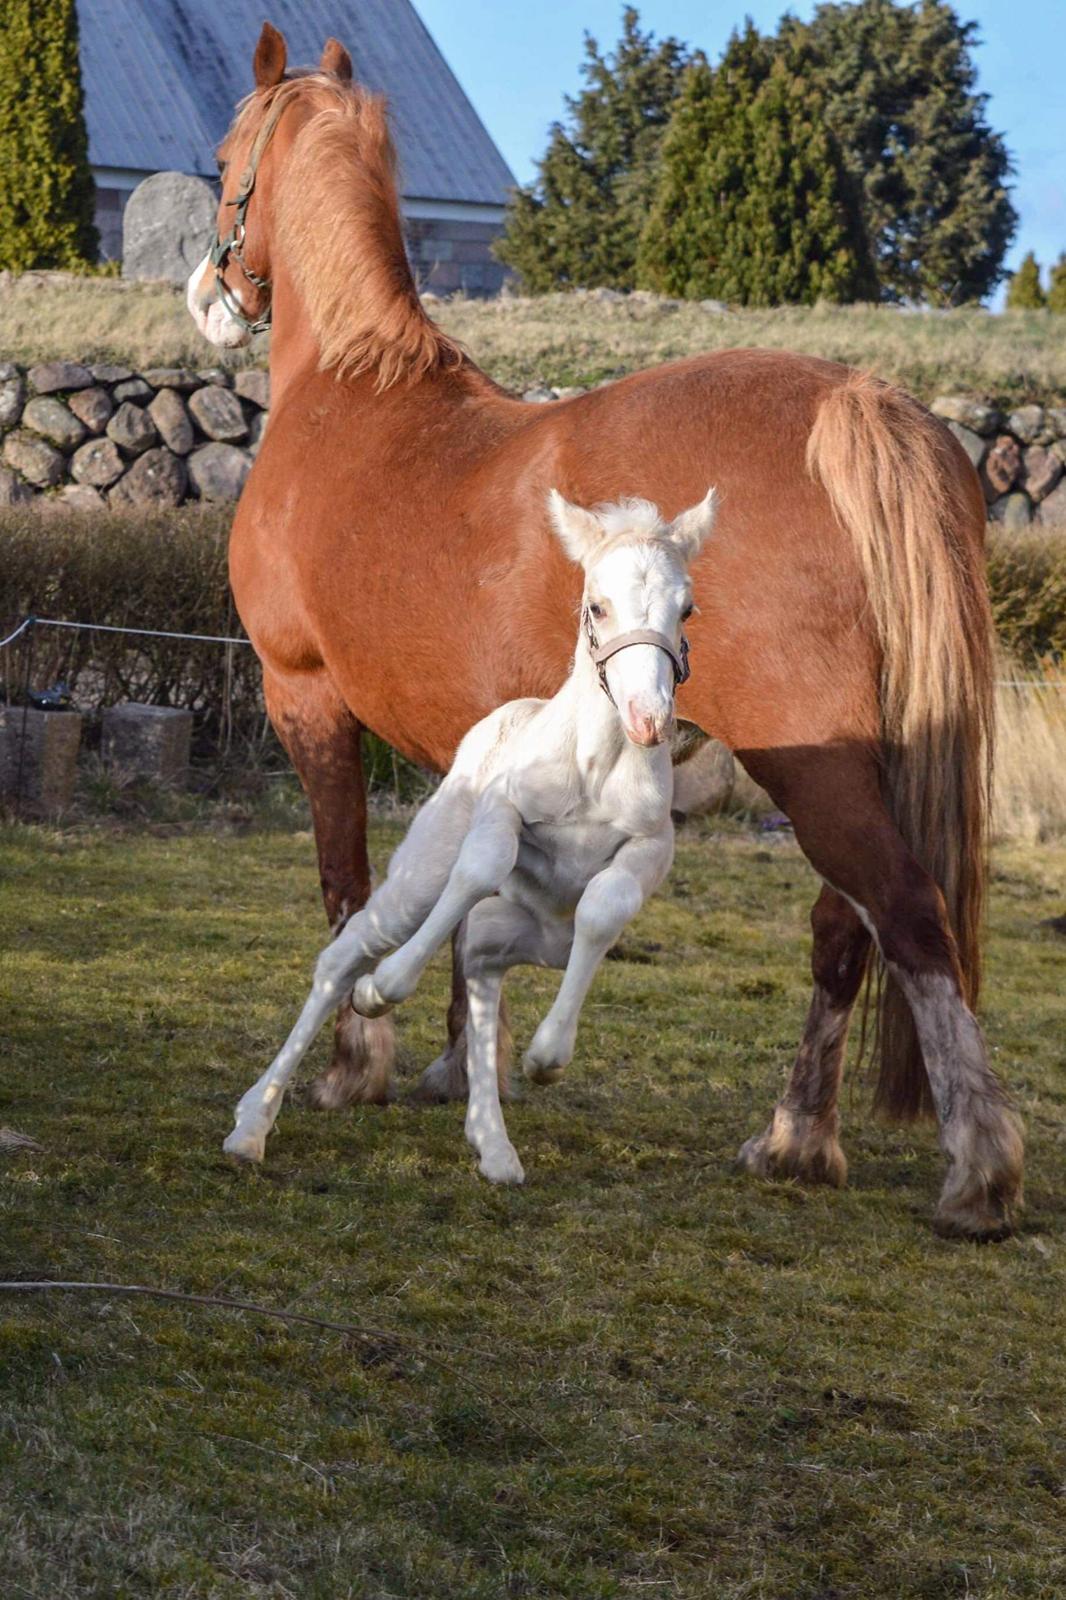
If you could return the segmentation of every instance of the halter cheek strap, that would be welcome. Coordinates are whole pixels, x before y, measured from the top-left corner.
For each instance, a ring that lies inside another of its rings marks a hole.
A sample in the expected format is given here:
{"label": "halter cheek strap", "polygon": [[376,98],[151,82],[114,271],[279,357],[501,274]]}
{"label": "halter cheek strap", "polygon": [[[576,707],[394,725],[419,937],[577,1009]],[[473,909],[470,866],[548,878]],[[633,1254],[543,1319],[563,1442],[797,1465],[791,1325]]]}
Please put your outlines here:
{"label": "halter cheek strap", "polygon": [[661,649],[670,658],[673,668],[675,689],[685,683],[690,676],[689,645],[686,635],[681,635],[679,649],[675,650],[672,642],[664,633],[648,629],[633,630],[616,635],[602,645],[598,641],[588,607],[583,610],[583,623],[592,659],[602,688],[614,705],[614,698],[607,681],[606,664],[616,654],[632,645],[649,644]]}
{"label": "halter cheek strap", "polygon": [[[216,273],[216,291],[229,316],[246,331],[253,334],[268,330],[271,326],[270,281],[251,270],[244,261],[242,251],[246,233],[246,215],[256,184],[258,165],[285,108],[286,102],[282,101],[271,108],[257,134],[250,153],[248,165],[240,177],[236,198],[223,203],[234,208],[233,227],[224,238],[218,231],[208,257]],[[230,256],[237,262],[245,278],[255,287],[267,293],[268,300],[266,309],[258,319],[248,318],[224,278],[226,262]]]}

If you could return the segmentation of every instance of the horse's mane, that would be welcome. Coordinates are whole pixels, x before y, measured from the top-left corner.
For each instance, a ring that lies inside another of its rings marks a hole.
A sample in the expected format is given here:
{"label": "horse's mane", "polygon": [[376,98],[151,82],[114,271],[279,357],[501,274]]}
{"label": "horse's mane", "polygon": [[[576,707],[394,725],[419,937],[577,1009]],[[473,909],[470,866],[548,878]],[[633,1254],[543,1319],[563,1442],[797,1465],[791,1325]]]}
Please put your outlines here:
{"label": "horse's mane", "polygon": [[344,378],[373,371],[382,390],[404,378],[410,381],[463,360],[461,348],[434,324],[422,307],[406,255],[396,185],[396,161],[383,97],[320,72],[290,75],[273,89],[253,94],[242,104],[226,144],[256,124],[281,102],[305,97],[313,108],[310,120],[301,127],[275,183],[274,208],[277,246],[293,274],[304,301],[320,351],[320,366]]}

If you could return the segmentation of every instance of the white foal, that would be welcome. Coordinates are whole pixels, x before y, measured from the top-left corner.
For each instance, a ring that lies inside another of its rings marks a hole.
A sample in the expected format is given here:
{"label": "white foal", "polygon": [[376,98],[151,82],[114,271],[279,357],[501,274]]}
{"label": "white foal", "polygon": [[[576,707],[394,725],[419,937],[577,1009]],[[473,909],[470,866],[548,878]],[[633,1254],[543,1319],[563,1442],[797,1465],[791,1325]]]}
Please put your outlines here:
{"label": "white foal", "polygon": [[638,499],[587,511],[551,492],[548,505],[560,542],[585,573],[581,626],[571,675],[553,699],[511,701],[478,723],[463,739],[448,776],[420,812],[391,860],[386,880],[318,958],[312,991],[290,1036],[266,1072],[240,1101],[225,1151],[260,1162],[286,1086],[318,1029],[354,985],[354,1008],[376,1017],[411,994],[436,950],[466,917],[463,963],[469,989],[467,1138],[479,1153],[481,1172],[495,1182],[522,1182],[523,1169],[506,1131],[499,1099],[496,1057],[498,1013],[503,974],[514,965],[534,964],[565,969],[558,994],[524,1058],[525,1073],[539,1083],[553,1081],[573,1057],[579,1012],[605,952],[667,874],[673,855],[671,755],[675,686],[688,674],[683,626],[692,609],[688,566],[713,527],[714,490],[668,525],[652,504]]}

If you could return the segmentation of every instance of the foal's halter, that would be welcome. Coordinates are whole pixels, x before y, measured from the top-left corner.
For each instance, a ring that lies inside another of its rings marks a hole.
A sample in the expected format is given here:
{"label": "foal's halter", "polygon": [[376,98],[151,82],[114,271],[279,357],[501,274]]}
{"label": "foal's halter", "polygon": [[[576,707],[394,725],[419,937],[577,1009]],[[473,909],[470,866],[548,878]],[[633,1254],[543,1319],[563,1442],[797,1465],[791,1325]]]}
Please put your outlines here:
{"label": "foal's halter", "polygon": [[689,641],[682,632],[678,651],[666,634],[645,628],[617,634],[602,645],[598,641],[588,606],[583,609],[582,620],[592,659],[601,687],[614,705],[615,701],[607,680],[606,666],[611,657],[630,646],[640,644],[650,644],[662,650],[670,658],[673,668],[675,690],[686,682],[690,676],[689,657]]}
{"label": "foal's halter", "polygon": [[[244,330],[253,334],[267,331],[272,324],[271,281],[258,275],[244,261],[242,251],[246,235],[245,217],[255,188],[259,163],[274,132],[287,102],[283,100],[274,104],[265,118],[254,140],[247,165],[240,178],[236,198],[222,203],[235,208],[233,226],[224,239],[218,231],[208,257],[215,270],[217,294],[228,315]],[[257,320],[248,317],[225,282],[224,273],[227,260],[231,255],[247,280],[267,295],[267,308]]]}

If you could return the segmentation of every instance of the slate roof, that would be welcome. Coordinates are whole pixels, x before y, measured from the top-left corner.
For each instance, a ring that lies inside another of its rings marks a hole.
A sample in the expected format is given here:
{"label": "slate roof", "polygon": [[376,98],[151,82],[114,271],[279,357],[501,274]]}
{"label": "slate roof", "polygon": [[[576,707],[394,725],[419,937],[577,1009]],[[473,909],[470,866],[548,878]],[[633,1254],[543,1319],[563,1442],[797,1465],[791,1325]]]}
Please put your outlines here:
{"label": "slate roof", "polygon": [[409,0],[78,0],[82,71],[91,165],[145,171],[176,170],[215,178],[214,150],[228,127],[236,101],[252,88],[251,59],[263,20],[267,16],[286,36],[290,65],[316,64],[327,36],[334,35],[350,50],[358,81],[387,94],[400,158],[402,192],[409,198],[503,205],[515,180]]}

